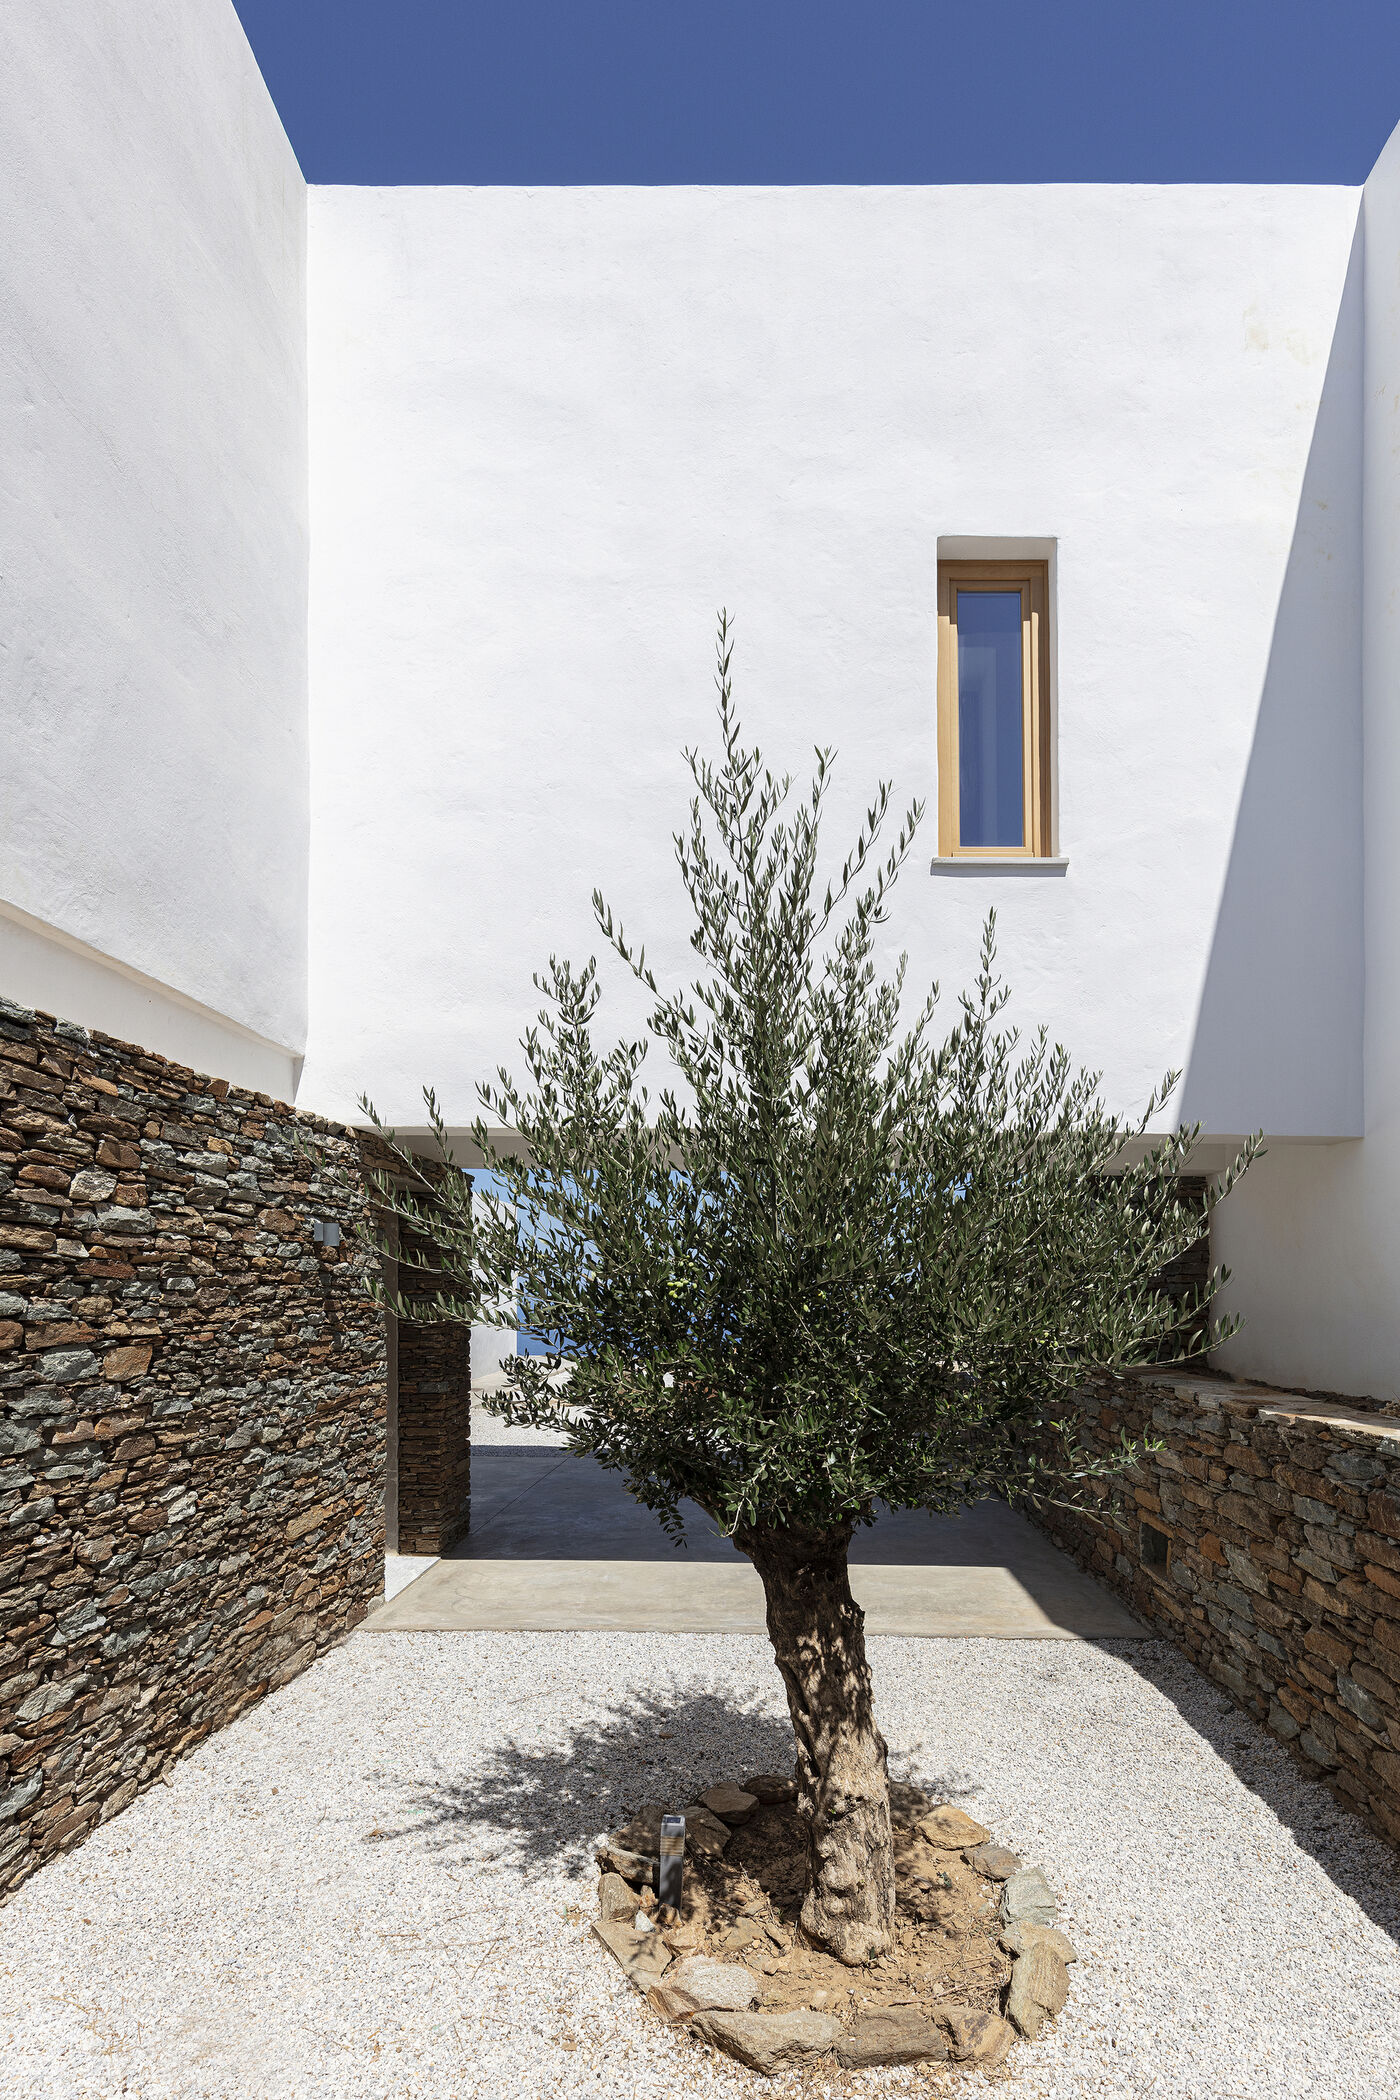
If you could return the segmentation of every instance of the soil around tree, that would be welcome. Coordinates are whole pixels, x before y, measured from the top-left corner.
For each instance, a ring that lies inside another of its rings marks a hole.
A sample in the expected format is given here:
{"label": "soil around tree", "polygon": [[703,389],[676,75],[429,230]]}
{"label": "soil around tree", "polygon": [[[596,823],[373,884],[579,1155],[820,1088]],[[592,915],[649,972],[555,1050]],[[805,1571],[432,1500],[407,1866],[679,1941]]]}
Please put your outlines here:
{"label": "soil around tree", "polygon": [[[648,1804],[599,1848],[601,1912],[598,1933],[663,2018],[696,2018],[695,2033],[765,2068],[746,2048],[745,2037],[781,2034],[754,2023],[753,2016],[821,2015],[803,2028],[807,2044],[780,2060],[789,2065],[830,2055],[849,2068],[880,2063],[947,2060],[991,2068],[1004,2061],[1017,2036],[1030,2037],[1064,2004],[1070,1945],[1053,1927],[1055,1901],[1043,1879],[962,1812],[898,1781],[890,1786],[897,1896],[893,1940],[888,1953],[866,1966],[849,1966],[810,1943],[799,1922],[807,1875],[807,1848],[790,1781],[760,1776],[744,1786],[790,1798],[756,1800],[728,1821],[695,1802],[688,1806],[684,1890],[678,1914],[659,1905],[652,1872],[661,1809]],[[697,1956],[749,1973],[754,1993],[744,2013],[685,2006],[686,1963]],[[711,1790],[709,1798],[729,1810],[733,1786]]]}

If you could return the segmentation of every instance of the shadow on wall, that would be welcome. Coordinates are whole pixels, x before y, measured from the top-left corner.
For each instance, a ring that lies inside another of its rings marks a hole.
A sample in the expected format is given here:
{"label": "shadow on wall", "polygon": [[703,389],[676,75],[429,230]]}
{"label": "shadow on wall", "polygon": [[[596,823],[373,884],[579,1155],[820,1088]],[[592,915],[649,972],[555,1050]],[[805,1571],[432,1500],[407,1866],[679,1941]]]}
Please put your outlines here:
{"label": "shadow on wall", "polygon": [[[1360,1136],[1362,1128],[1363,943],[1361,641],[1363,395],[1362,237],[1355,235],[1323,384],[1181,1099],[1181,1118],[1220,1133],[1245,1133],[1260,1127],[1278,1136]],[[1202,751],[1198,762],[1208,771],[1213,754]]]}

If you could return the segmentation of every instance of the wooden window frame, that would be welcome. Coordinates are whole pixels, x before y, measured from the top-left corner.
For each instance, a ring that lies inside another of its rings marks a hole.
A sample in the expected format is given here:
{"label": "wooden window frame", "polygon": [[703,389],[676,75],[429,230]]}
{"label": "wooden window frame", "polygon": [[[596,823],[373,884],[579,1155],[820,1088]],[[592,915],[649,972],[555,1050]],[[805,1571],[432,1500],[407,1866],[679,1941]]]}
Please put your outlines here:
{"label": "wooden window frame", "polygon": [[[974,859],[1043,858],[1052,856],[1051,743],[1048,610],[1048,563],[1041,561],[950,560],[939,564],[937,714],[939,856]],[[969,587],[1000,590],[1019,588],[1022,602],[1023,787],[1023,842],[1020,846],[968,847],[960,841],[960,801],[958,675],[956,592]]]}

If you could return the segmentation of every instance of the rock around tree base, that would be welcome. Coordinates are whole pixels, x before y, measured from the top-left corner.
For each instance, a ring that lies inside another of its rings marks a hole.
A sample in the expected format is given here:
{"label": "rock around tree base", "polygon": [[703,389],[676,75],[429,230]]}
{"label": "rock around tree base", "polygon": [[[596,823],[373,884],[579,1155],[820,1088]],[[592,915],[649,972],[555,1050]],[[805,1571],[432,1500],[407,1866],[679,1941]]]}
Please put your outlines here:
{"label": "rock around tree base", "polygon": [[1065,2005],[1073,1946],[1055,1926],[1056,1899],[1043,1874],[1000,1845],[966,1813],[901,1782],[890,1786],[898,1895],[894,1943],[889,1955],[869,1968],[850,1969],[808,1944],[797,1921],[805,1883],[805,1853],[791,1779],[762,1773],[742,1781],[722,1780],[680,1810],[687,1816],[685,1892],[679,1913],[660,1909],[655,1889],[662,1805],[647,1804],[599,1843],[599,1917],[593,1931],[661,2018],[765,2074],[828,2060],[843,2069],[942,2061],[993,2068],[1005,2060],[1018,2035],[1031,2040]]}

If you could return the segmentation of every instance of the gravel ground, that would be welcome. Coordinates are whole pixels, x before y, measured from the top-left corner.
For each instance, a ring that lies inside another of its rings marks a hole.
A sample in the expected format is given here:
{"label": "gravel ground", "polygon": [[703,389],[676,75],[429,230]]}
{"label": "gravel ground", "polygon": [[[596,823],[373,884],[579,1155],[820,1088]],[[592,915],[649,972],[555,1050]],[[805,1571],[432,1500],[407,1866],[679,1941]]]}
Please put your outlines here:
{"label": "gravel ground", "polygon": [[[0,1914],[0,2059],[7,2096],[308,2096],[308,2100],[783,2093],[660,2027],[586,1931],[593,1880],[586,1841],[626,1803],[686,1796],[702,1782],[781,1762],[790,1750],[766,1644],[749,1637],[404,1633],[356,1637],[211,1741],[87,1842],[29,1882]],[[1164,1645],[881,1639],[872,1644],[880,1709],[898,1770],[936,1784],[1052,1877],[1079,1953],[1068,2009],[1035,2047],[1018,2047],[996,2089],[1046,2100],[1112,2095],[1379,2100],[1400,2090],[1400,1900],[1394,1859]],[[897,2070],[847,2079],[844,2092],[990,2091],[984,2077]]]}

